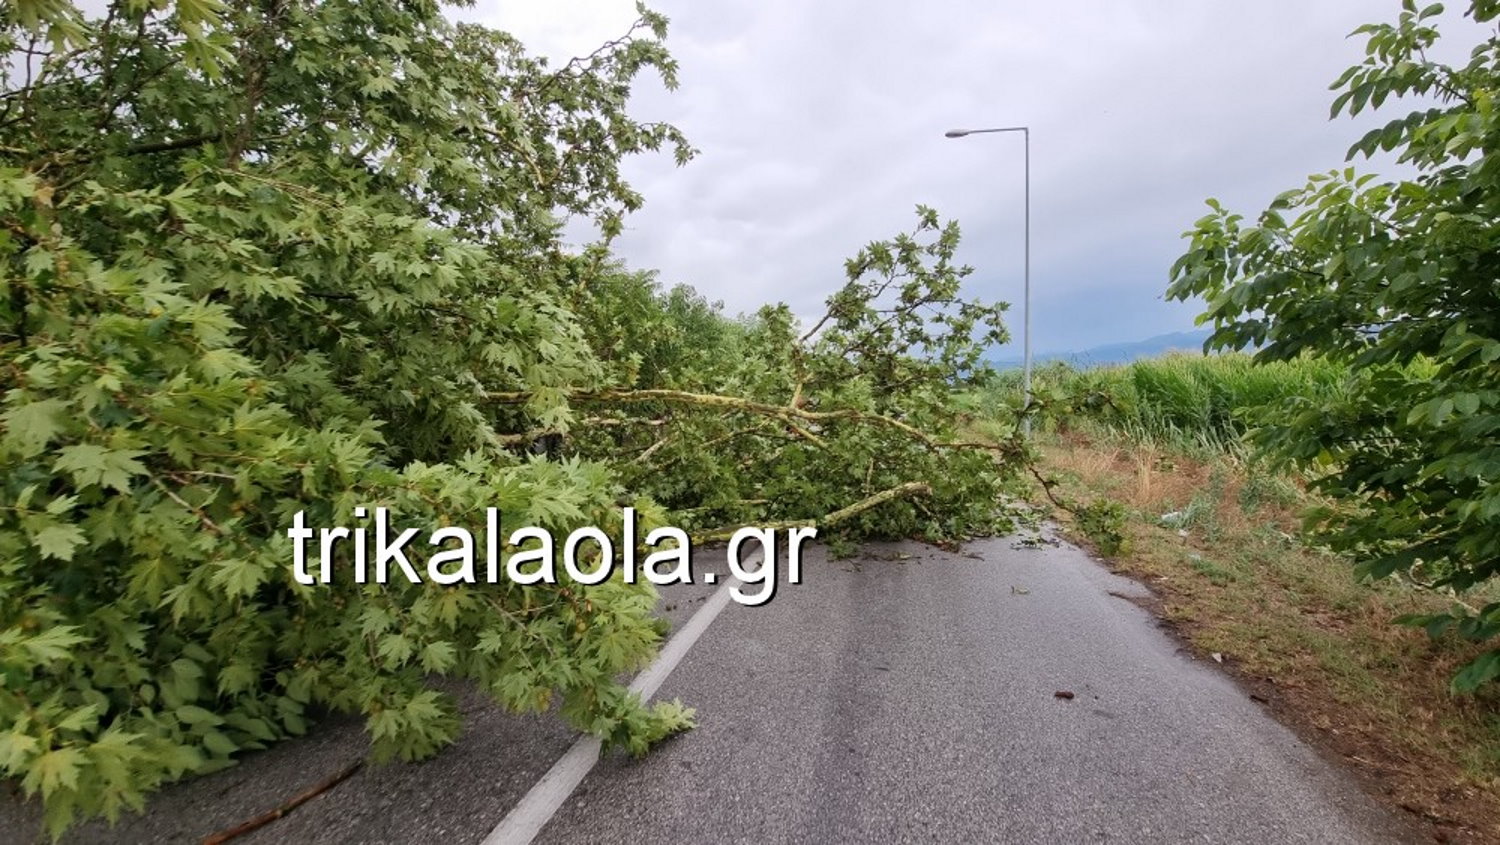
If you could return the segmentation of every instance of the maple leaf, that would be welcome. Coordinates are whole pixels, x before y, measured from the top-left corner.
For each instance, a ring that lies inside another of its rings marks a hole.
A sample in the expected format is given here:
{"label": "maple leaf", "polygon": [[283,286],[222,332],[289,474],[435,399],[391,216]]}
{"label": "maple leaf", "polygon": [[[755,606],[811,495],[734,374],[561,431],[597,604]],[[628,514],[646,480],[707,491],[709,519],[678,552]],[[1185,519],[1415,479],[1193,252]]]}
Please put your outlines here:
{"label": "maple leaf", "polygon": [[112,450],[93,444],[86,443],[65,447],[59,451],[59,456],[54,465],[57,470],[70,472],[81,489],[95,484],[128,493],[130,476],[146,473],[146,469],[136,458],[146,453],[138,450]]}

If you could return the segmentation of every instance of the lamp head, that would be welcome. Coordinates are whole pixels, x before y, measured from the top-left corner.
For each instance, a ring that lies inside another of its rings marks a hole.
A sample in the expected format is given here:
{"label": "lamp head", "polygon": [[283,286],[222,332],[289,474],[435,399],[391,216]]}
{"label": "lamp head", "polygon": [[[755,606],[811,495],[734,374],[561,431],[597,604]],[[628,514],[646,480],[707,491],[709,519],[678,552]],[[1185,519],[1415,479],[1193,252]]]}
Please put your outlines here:
{"label": "lamp head", "polygon": [[960,138],[970,134],[970,130],[955,129],[945,132],[945,137],[950,138]]}

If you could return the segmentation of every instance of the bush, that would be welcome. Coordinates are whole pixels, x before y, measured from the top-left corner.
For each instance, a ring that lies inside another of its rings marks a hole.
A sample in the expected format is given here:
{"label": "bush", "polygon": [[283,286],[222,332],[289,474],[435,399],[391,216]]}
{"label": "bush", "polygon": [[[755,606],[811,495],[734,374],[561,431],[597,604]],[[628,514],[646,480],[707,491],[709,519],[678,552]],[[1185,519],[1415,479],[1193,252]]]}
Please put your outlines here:
{"label": "bush", "polygon": [[1092,542],[1099,553],[1104,556],[1114,556],[1128,551],[1128,540],[1126,532],[1127,509],[1122,503],[1109,499],[1098,499],[1075,510],[1074,515],[1079,530]]}

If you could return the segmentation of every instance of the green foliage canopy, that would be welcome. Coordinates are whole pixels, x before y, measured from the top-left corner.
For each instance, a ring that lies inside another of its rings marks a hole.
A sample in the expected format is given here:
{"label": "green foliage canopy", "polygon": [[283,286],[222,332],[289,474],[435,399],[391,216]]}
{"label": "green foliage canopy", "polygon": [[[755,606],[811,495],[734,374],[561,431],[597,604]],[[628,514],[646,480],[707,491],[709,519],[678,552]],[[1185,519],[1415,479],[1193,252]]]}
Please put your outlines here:
{"label": "green foliage canopy", "polygon": [[594,217],[606,231],[641,201],[618,176],[621,157],[665,144],[690,152],[674,128],[633,123],[620,109],[631,78],[652,67],[670,83],[674,67],[657,39],[665,21],[646,13],[640,31],[582,62],[551,71],[502,32],[448,23],[435,3],[353,2],[117,3],[91,22],[65,2],[8,3],[1,38],[10,57],[0,121],[0,377],[6,386],[0,442],[0,655],[0,769],[45,798],[50,827],[60,830],[78,809],[112,815],[164,780],[225,765],[234,753],[304,729],[311,707],[364,712],[379,756],[425,756],[453,738],[456,712],[426,681],[431,673],[468,676],[513,708],[543,709],[557,690],[573,723],[637,749],[686,722],[679,707],[644,710],[613,678],[649,658],[657,643],[650,592],[621,584],[460,591],[428,585],[302,587],[289,579],[285,525],[301,509],[313,525],[349,524],[355,506],[387,506],[409,525],[476,524],[485,505],[558,532],[601,517],[619,491],[603,466],[524,459],[502,448],[497,423],[479,407],[482,386],[523,386],[534,392],[527,414],[566,422],[562,387],[597,380],[602,370],[556,290],[573,283],[579,262],[560,256],[557,210]]}

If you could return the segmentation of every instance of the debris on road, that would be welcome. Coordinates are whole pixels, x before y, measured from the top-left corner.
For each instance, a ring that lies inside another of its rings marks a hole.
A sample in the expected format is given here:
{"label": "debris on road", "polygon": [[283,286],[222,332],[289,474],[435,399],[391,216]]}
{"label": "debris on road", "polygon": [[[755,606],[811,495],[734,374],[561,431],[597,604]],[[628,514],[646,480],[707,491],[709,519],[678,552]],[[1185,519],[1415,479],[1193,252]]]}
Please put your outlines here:
{"label": "debris on road", "polygon": [[203,845],[219,845],[255,831],[283,817],[308,801],[326,792],[341,783],[363,767],[364,760],[356,760],[331,776],[293,797],[277,807],[229,829],[210,835],[203,840]]}

